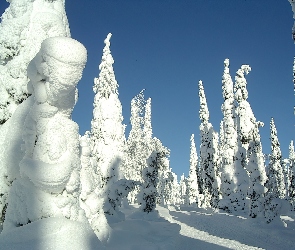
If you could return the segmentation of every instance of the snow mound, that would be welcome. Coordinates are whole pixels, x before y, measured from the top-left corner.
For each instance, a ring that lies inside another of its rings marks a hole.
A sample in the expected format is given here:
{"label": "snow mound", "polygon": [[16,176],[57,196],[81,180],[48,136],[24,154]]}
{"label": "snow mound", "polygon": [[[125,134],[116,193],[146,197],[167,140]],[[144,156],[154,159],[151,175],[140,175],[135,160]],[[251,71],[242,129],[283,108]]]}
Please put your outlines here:
{"label": "snow mound", "polygon": [[93,231],[88,224],[57,217],[58,218],[48,218],[36,221],[21,227],[18,227],[10,231],[4,232],[0,235],[0,249],[29,250],[50,249],[59,250],[72,249],[70,250],[105,249],[101,242],[97,238]]}

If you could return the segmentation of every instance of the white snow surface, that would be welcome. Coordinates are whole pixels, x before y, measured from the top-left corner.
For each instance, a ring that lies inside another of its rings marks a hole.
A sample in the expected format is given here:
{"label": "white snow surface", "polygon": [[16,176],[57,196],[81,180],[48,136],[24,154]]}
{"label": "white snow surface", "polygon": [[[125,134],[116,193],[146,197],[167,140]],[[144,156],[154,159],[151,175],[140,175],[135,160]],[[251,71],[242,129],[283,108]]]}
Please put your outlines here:
{"label": "white snow surface", "polygon": [[40,220],[1,234],[0,237],[0,249],[20,249],[24,250],[43,249],[81,249],[85,250],[104,249],[120,250],[129,249],[139,250],[148,249],[173,249],[177,250],[198,249],[294,249],[294,236],[295,224],[294,226],[295,212],[281,217],[282,224],[276,223],[266,224],[263,220],[256,219],[224,213],[215,212],[193,207],[182,207],[182,211],[176,206],[172,206],[168,209],[163,207],[157,207],[156,211],[148,214],[140,211],[138,206],[127,206],[120,210],[125,214],[125,221],[110,224],[112,229],[109,240],[103,246],[98,240],[93,232],[87,224],[69,220],[62,218],[49,218]]}

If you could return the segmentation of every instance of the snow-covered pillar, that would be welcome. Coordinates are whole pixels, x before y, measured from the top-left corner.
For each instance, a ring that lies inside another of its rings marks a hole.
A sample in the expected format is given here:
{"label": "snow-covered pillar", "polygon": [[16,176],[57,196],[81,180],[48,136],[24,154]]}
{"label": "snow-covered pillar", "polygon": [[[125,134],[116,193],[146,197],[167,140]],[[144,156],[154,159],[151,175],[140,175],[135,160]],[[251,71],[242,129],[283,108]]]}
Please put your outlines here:
{"label": "snow-covered pillar", "polygon": [[[65,10],[65,0],[59,0],[50,1],[44,0],[26,1],[11,0],[9,6],[1,16],[0,29],[0,148],[4,148],[0,152],[0,214],[5,214],[5,208],[7,205],[7,196],[12,183],[19,174],[19,163],[25,154],[21,151],[23,125],[26,114],[33,103],[32,99],[25,101],[32,93],[32,88],[28,85],[29,79],[27,72],[28,65],[40,49],[42,43],[46,38],[59,36],[70,37],[70,32],[68,22]],[[0,224],[2,223],[0,218]]]}
{"label": "snow-covered pillar", "polygon": [[29,65],[28,72],[33,90],[32,95],[34,102],[24,123],[23,134],[25,156],[20,163],[20,177],[14,181],[8,198],[8,205],[3,230],[7,230],[48,217],[63,217],[76,221],[87,221],[84,212],[79,206],[80,183],[80,177],[79,173],[81,169],[78,125],[71,120],[71,114],[77,100],[77,91],[76,86],[80,79],[87,59],[87,52],[84,46],[74,39],[63,37],[47,38],[42,44],[39,52]]}

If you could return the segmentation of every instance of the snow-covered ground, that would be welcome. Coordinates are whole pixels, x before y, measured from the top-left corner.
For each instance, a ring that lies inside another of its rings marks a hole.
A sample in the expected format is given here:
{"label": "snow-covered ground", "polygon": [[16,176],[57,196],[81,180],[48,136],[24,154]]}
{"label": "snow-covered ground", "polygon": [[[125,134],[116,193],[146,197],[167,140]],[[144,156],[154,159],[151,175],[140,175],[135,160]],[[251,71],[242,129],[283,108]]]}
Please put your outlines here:
{"label": "snow-covered ground", "polygon": [[120,222],[114,222],[110,224],[112,229],[109,241],[104,246],[99,242],[92,230],[79,222],[75,222],[62,218],[55,218],[43,219],[0,235],[0,249],[20,249],[24,250],[43,249],[108,249],[117,250],[132,249],[136,250],[171,249],[181,250],[194,249],[294,249],[295,223],[294,224],[295,213],[289,214],[281,217],[282,223],[275,222],[267,225],[263,220],[250,218],[241,216],[230,215],[226,213],[215,212],[198,208],[188,208],[169,207],[169,209],[162,207],[157,207],[157,212],[147,214],[139,211],[138,207],[132,206],[122,208],[122,211],[125,215],[125,220]]}

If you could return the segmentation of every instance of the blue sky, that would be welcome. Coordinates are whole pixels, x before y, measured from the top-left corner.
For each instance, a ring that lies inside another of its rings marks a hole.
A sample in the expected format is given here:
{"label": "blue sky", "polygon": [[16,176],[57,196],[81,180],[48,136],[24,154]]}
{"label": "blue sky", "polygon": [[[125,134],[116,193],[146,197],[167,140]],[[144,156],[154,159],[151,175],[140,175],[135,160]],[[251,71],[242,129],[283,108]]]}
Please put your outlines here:
{"label": "blue sky", "polygon": [[[198,80],[203,80],[211,121],[215,129],[219,131],[219,125],[222,115],[220,108],[223,101],[221,87],[224,59],[229,57],[231,74],[234,80],[235,73],[242,64],[249,64],[253,69],[247,77],[249,96],[248,100],[257,119],[265,123],[265,127],[260,130],[265,154],[270,152],[269,131],[270,117],[274,117],[284,158],[288,156],[288,147],[290,140],[294,139],[295,121],[293,113],[294,97],[292,78],[292,68],[295,45],[290,37],[293,23],[291,6],[287,0],[271,0],[267,1],[255,0],[187,0],[183,1],[165,0],[85,0],[83,1],[65,1],[72,37],[84,44],[88,51],[88,61],[81,81],[78,86],[79,90],[79,100],[72,117],[80,125],[80,134],[90,129],[94,93],[92,92],[93,78],[98,76],[104,40],[110,31],[113,35],[111,41],[111,49],[115,62],[114,67],[116,78],[119,84],[119,95],[123,108],[124,122],[127,126],[126,137],[130,129],[130,100],[143,89],[147,89],[144,96],[152,98],[152,121],[154,136],[158,137],[171,151],[170,163],[174,173],[187,175],[189,168],[190,136],[194,132],[197,146],[199,148],[199,116]],[[1,4],[1,13],[9,3]]]}

